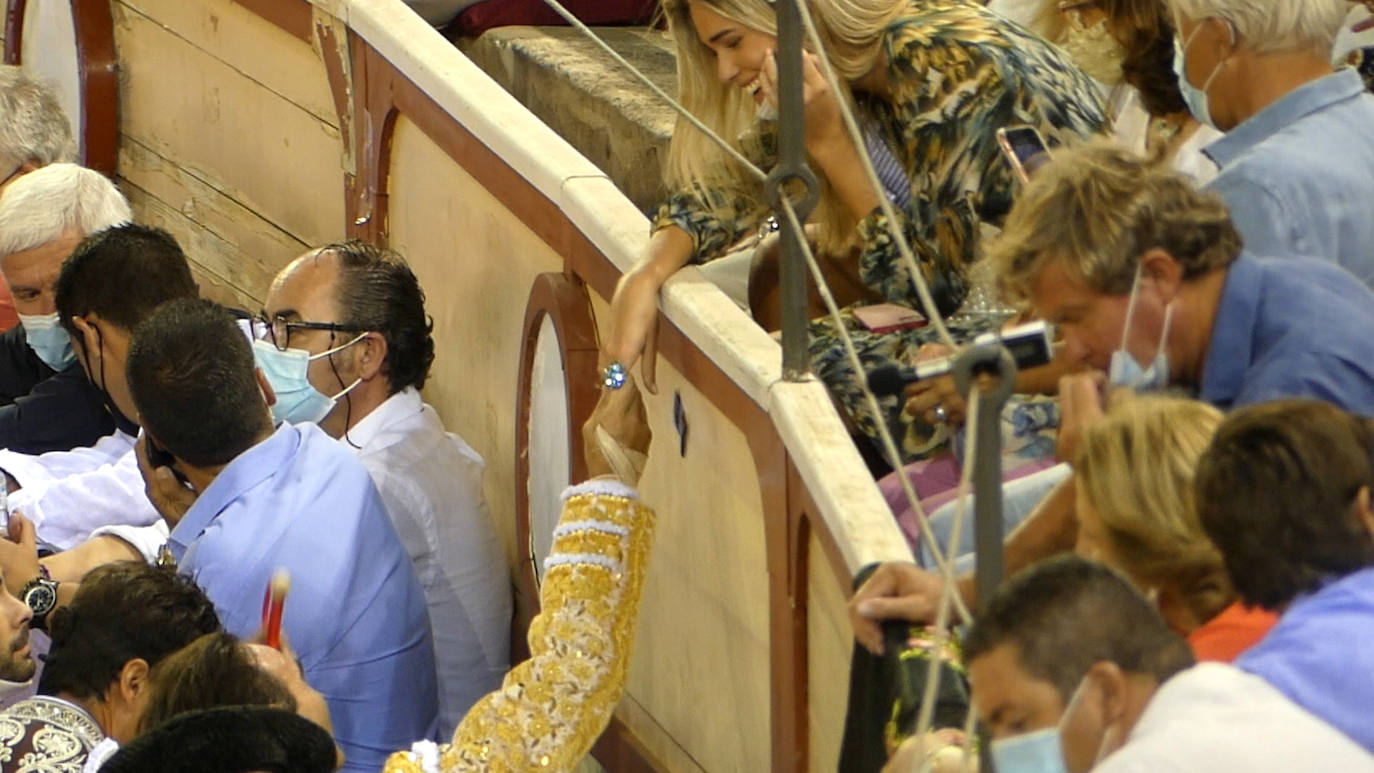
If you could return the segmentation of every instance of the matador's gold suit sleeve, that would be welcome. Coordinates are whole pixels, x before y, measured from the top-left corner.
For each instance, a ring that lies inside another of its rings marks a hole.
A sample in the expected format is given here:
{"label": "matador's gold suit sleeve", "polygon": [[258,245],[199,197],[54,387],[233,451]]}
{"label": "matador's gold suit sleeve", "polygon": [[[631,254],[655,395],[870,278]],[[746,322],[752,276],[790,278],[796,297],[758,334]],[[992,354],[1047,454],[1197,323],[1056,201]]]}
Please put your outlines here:
{"label": "matador's gold suit sleeve", "polygon": [[563,512],[547,559],[541,592],[541,611],[532,622],[528,636],[532,657],[512,670],[500,689],[484,697],[465,715],[448,746],[419,742],[411,751],[394,754],[387,762],[386,773],[452,773],[456,771],[567,771],[579,764],[606,726],[623,692],[634,640],[639,600],[654,526],[654,511],[640,504],[635,491],[615,481],[595,480],[566,490]]}

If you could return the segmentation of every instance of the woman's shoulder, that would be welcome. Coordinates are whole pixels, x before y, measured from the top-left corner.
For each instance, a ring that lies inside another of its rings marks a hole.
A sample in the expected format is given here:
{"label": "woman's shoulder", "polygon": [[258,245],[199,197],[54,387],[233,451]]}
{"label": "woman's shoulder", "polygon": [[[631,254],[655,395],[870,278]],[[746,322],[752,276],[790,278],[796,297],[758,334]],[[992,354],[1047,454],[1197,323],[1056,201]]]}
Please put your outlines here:
{"label": "woman's shoulder", "polygon": [[1000,64],[1002,69],[1063,71],[1077,73],[1065,55],[1043,39],[1021,26],[978,4],[964,0],[907,0],[907,11],[895,19],[889,27],[885,43],[896,71],[906,69],[924,73],[931,67],[966,68],[973,62],[992,60]]}

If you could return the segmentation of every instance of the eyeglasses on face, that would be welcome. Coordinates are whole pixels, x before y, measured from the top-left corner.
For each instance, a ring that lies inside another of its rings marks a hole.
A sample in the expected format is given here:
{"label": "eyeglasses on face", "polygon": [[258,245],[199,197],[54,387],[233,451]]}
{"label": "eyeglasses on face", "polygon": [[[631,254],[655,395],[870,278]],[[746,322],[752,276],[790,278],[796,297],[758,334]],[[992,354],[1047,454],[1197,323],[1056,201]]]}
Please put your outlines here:
{"label": "eyeglasses on face", "polygon": [[285,351],[290,348],[290,338],[293,330],[321,330],[333,332],[360,333],[364,330],[356,326],[327,322],[303,321],[289,320],[280,316],[268,319],[265,310],[249,321],[253,339],[269,341],[280,351]]}

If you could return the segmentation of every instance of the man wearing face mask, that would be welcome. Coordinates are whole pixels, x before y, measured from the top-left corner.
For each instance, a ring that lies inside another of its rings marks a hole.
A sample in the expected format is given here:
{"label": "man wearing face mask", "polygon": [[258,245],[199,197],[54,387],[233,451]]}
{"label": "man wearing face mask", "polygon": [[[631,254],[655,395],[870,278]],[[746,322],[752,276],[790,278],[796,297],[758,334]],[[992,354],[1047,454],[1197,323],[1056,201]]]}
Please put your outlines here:
{"label": "man wearing face mask", "polygon": [[27,174],[6,187],[0,197],[0,270],[13,296],[21,324],[0,335],[0,448],[30,454],[67,450],[94,443],[114,429],[99,392],[85,376],[74,355],[70,337],[58,321],[54,286],[64,260],[83,237],[129,220],[130,208],[113,184],[99,173],[69,164],[55,164]]}
{"label": "man wearing face mask", "polygon": [[[1102,392],[1111,387],[1184,390],[1222,409],[1288,397],[1318,397],[1359,415],[1374,416],[1374,293],[1338,266],[1307,258],[1261,258],[1246,251],[1218,196],[1196,190],[1186,177],[1103,143],[1058,152],[1022,192],[988,258],[995,262],[1006,292],[1027,304],[1037,317],[1058,325],[1066,358],[1092,372],[1067,378],[1061,385],[1060,459],[1073,463],[1079,434],[1102,413]],[[1072,470],[1066,465],[1015,482],[1021,501],[1006,501],[1007,512],[1030,513],[1008,536],[1005,558],[1010,572],[1073,546],[1074,531]],[[851,615],[859,640],[877,651],[882,643],[875,620],[892,617],[922,622],[933,620],[933,600],[940,598],[941,579],[906,564],[882,566],[851,601]],[[964,580],[959,589],[971,600],[972,582]]]}
{"label": "man wearing face mask", "polygon": [[[310,251],[283,269],[270,287],[264,312],[255,322],[254,357],[274,391],[273,416],[278,423],[315,424],[355,453],[369,473],[414,564],[434,626],[440,680],[441,730],[447,736],[474,701],[497,687],[508,668],[511,603],[509,572],[482,495],[483,459],[458,436],[446,433],[435,411],[419,396],[434,358],[434,346],[418,280],[400,256],[353,240]],[[131,546],[127,556],[153,561],[167,538],[165,523],[146,528],[112,527],[96,531],[96,538],[116,537]],[[67,576],[58,558],[54,570]]]}
{"label": "man wearing face mask", "polygon": [[136,416],[123,371],[133,327],[161,304],[173,298],[194,297],[199,293],[188,264],[175,240],[163,230],[123,224],[84,239],[64,263],[56,280],[55,301],[63,331],[70,337],[78,366],[101,397],[117,429],[91,446],[35,456],[0,450],[0,467],[10,479],[10,510],[23,512],[36,528],[39,542],[63,550],[84,541],[95,528],[118,523],[151,524],[159,517],[146,495],[132,446],[140,427],[129,417]]}
{"label": "man wearing face mask", "polygon": [[1198,770],[1201,765],[1217,773],[1285,773],[1316,768],[1354,773],[1374,772],[1374,759],[1339,731],[1304,710],[1261,679],[1228,665],[1212,663],[1194,666],[1190,650],[1125,579],[1105,567],[1073,556],[1044,562],[1014,578],[995,594],[974,622],[963,644],[974,705],[992,735],[991,754],[999,773],[1151,773]]}
{"label": "man wearing face mask", "polygon": [[1369,182],[1374,176],[1374,97],[1367,93],[1358,73],[1350,69],[1332,70],[1332,45],[1351,5],[1345,0],[1169,0],[1178,36],[1175,66],[1183,96],[1196,119],[1227,134],[1204,150],[1222,170],[1207,187],[1224,198],[1249,251],[1270,256],[1303,255],[1335,262],[1374,287],[1374,218],[1369,217]]}

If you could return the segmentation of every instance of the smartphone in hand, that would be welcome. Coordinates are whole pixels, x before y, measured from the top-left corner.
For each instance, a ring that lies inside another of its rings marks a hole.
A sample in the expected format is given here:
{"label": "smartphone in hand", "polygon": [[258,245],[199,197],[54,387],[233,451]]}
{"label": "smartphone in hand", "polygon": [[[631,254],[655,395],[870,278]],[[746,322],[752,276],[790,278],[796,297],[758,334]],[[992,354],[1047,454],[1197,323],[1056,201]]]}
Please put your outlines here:
{"label": "smartphone in hand", "polygon": [[1004,127],[997,131],[996,136],[999,146],[1018,179],[1024,184],[1029,182],[1033,172],[1049,160],[1049,149],[1039,131],[1029,125],[1028,126]]}

